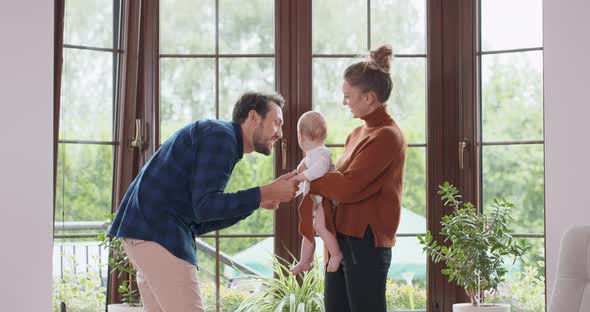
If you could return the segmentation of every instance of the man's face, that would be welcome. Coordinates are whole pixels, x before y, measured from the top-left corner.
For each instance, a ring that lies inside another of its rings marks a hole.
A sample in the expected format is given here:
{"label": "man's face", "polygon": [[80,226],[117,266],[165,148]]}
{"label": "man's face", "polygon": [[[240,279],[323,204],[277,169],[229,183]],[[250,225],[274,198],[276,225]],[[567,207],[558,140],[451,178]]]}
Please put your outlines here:
{"label": "man's face", "polygon": [[283,116],[281,108],[275,103],[269,102],[270,108],[265,117],[260,121],[253,134],[253,141],[254,151],[266,155],[270,155],[272,150],[273,145],[278,139],[282,138],[282,134]]}

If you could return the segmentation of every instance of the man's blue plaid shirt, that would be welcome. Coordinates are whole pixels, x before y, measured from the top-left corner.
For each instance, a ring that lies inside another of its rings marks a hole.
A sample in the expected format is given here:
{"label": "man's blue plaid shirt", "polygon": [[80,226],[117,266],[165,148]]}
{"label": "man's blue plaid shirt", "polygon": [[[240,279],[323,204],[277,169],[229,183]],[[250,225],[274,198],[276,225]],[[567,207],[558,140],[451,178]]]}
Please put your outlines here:
{"label": "man's blue plaid shirt", "polygon": [[196,265],[197,261],[194,237],[209,232],[229,227],[253,213],[260,205],[260,189],[257,187],[233,193],[223,193],[235,165],[243,157],[243,142],[241,128],[237,122],[229,122],[214,120],[200,120],[182,128],[166,140],[146,164],[131,184],[124,197],[109,231],[109,235],[152,241],[158,243],[179,258]]}

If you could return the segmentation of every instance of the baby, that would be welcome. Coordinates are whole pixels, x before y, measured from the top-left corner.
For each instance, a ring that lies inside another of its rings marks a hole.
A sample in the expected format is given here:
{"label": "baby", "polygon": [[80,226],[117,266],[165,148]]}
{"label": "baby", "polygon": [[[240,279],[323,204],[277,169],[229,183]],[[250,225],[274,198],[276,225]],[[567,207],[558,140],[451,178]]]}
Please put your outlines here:
{"label": "baby", "polygon": [[[297,175],[293,178],[300,182],[299,187],[298,195],[302,193],[306,195],[309,190],[309,182],[321,177],[329,171],[335,170],[331,160],[332,153],[324,144],[327,134],[327,125],[325,117],[319,112],[310,111],[303,114],[300,118],[297,125],[299,146],[305,154],[304,158],[297,169]],[[326,228],[324,213],[324,209],[322,205],[322,197],[317,195],[310,195],[313,202],[313,211],[309,211],[305,209],[306,205],[302,203],[299,208],[300,220],[300,231],[303,236],[301,251],[300,262],[289,271],[295,275],[303,271],[309,271],[312,267],[313,256],[315,247],[315,243],[313,230],[319,234],[329,252],[330,257],[327,267],[327,272],[334,272],[338,270],[342,258],[342,254],[335,236]]]}

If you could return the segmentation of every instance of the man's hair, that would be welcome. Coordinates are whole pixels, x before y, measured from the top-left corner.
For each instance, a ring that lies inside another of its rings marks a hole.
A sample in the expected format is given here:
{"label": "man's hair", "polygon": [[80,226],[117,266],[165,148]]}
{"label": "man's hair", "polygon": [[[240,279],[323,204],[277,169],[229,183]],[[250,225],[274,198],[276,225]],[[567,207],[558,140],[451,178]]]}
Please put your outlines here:
{"label": "man's hair", "polygon": [[281,95],[276,93],[248,92],[242,95],[237,101],[234,107],[232,117],[233,121],[239,122],[241,125],[246,120],[250,111],[254,110],[264,119],[270,108],[269,102],[273,102],[281,108],[283,108],[285,101]]}

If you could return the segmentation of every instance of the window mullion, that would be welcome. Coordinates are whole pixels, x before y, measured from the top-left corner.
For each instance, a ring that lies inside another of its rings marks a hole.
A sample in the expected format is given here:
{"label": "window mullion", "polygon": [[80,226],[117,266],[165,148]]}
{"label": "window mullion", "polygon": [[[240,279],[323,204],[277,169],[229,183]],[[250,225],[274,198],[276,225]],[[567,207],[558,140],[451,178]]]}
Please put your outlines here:
{"label": "window mullion", "polygon": [[[136,157],[137,153],[129,148],[129,139],[133,136],[137,106],[138,68],[138,41],[140,5],[138,1],[124,1],[121,5],[124,13],[120,15],[122,20],[118,23],[114,22],[115,30],[120,33],[115,36],[114,42],[118,48],[123,47],[124,51],[117,56],[118,61],[114,63],[119,67],[115,71],[117,76],[113,78],[117,92],[114,114],[114,133],[117,144],[115,151],[113,205],[112,210],[115,211],[137,171],[132,165],[137,162]],[[109,275],[109,288],[107,301],[111,303],[120,302],[121,298],[118,292],[118,275],[114,273]]]}
{"label": "window mullion", "polygon": [[[281,144],[275,145],[275,175],[281,175],[294,169],[302,158],[302,152],[298,149],[296,126],[298,117],[306,111],[311,110],[312,94],[311,62],[312,54],[311,29],[312,25],[311,0],[294,1],[282,0],[275,0],[275,22],[276,90],[285,97],[287,103],[283,111],[284,118],[283,135],[287,145],[287,164],[286,169],[282,168],[282,155]],[[298,201],[294,200],[289,203],[283,203],[275,213],[275,236],[274,249],[276,255],[285,259],[292,259],[291,255],[300,255],[300,243],[298,229],[298,215],[297,211]]]}
{"label": "window mullion", "polygon": [[[461,189],[466,201],[477,199],[477,179],[475,167],[477,155],[473,151],[476,125],[475,104],[475,38],[476,27],[475,22],[475,7],[473,1],[450,1],[442,3],[437,1],[428,1],[428,88],[428,180],[427,184],[428,204],[428,229],[433,233],[441,233],[441,220],[445,213],[440,209],[441,203],[437,193],[439,184],[447,180]],[[451,311],[454,303],[468,301],[465,292],[460,288],[449,282],[447,278],[440,273],[444,265],[440,263],[436,264],[429,258],[428,267],[428,305],[429,311]],[[459,144],[462,140],[467,142],[467,149],[464,155],[464,169],[460,170],[459,157]],[[435,235],[439,243],[443,243],[441,235]]]}

